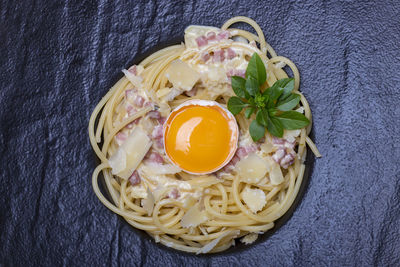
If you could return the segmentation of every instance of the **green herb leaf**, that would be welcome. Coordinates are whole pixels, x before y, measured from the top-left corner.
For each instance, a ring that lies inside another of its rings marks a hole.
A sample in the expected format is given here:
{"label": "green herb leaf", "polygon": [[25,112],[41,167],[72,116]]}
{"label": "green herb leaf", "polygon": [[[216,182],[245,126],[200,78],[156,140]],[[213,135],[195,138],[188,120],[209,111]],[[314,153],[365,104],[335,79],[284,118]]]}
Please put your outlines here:
{"label": "green herb leaf", "polygon": [[256,115],[256,119],[258,123],[264,126],[267,126],[268,124],[268,120],[269,116],[268,115],[268,111],[264,109],[260,109],[260,111],[259,109]]}
{"label": "green herb leaf", "polygon": [[266,80],[266,70],[263,62],[259,55],[256,53],[254,53],[251,58],[248,64],[248,66],[246,70],[246,78],[252,77],[256,79],[258,81],[258,85],[263,85]]}
{"label": "green herb leaf", "polygon": [[285,79],[281,79],[274,83],[276,84],[283,89],[283,92],[281,96],[280,95],[280,100],[282,100],[289,96],[291,96],[290,95],[294,88],[294,78],[283,78]]}
{"label": "green herb leaf", "polygon": [[260,92],[259,85],[257,81],[254,77],[250,76],[249,76],[246,81],[245,86],[247,91],[250,95],[254,97],[256,94]]}
{"label": "green herb leaf", "polygon": [[274,83],[274,85],[266,90],[267,91],[264,91],[263,95],[268,96],[269,96],[268,102],[267,104],[268,108],[270,108],[275,107],[276,101],[280,96],[283,92],[283,89]]}
{"label": "green herb leaf", "polygon": [[299,129],[300,129],[306,126],[310,123],[308,119],[302,114],[296,111],[287,111],[275,117],[277,119],[280,121],[284,129],[292,130]]}
{"label": "green herb leaf", "polygon": [[249,119],[252,113],[256,110],[255,107],[250,107],[246,109],[245,112],[245,116],[248,120]]}
{"label": "green herb leaf", "polygon": [[232,76],[231,79],[231,85],[233,90],[236,95],[242,98],[249,98],[247,97],[246,96],[246,89],[245,87],[246,81],[247,80],[239,76]]}
{"label": "green herb leaf", "polygon": [[267,128],[270,133],[274,136],[278,137],[282,137],[283,135],[283,127],[280,121],[275,117],[269,117],[268,120]]}
{"label": "green herb leaf", "polygon": [[255,142],[264,137],[265,133],[265,127],[257,122],[257,120],[253,120],[251,124],[250,123],[249,131],[252,138]]}
{"label": "green herb leaf", "polygon": [[248,104],[243,101],[243,100],[238,97],[234,97],[236,96],[229,98],[227,106],[229,111],[234,115],[236,115],[241,112],[242,109],[248,106]]}
{"label": "green herb leaf", "polygon": [[276,105],[277,109],[281,110],[282,111],[289,111],[296,107],[300,100],[300,95],[292,93],[289,96],[282,100],[278,101]]}

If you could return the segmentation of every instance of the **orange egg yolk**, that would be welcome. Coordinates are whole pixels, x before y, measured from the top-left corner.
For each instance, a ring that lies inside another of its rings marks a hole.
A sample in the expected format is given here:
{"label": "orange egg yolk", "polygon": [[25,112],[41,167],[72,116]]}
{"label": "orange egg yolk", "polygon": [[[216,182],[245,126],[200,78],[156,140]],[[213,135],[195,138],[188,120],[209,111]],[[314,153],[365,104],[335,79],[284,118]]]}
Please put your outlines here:
{"label": "orange egg yolk", "polygon": [[232,142],[232,135],[237,134],[233,132],[229,124],[231,120],[222,108],[218,106],[189,105],[173,112],[168,119],[165,126],[164,139],[166,153],[172,161],[182,169],[192,173],[206,173],[216,170],[224,164],[234,148],[236,148],[234,142]]}

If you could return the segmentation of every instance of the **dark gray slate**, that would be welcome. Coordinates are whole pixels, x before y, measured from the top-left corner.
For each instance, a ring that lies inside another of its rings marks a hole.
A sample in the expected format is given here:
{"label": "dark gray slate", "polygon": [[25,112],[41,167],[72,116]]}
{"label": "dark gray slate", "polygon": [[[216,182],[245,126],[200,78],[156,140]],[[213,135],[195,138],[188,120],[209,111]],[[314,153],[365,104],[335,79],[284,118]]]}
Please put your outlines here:
{"label": "dark gray slate", "polygon": [[[193,266],[400,266],[400,170],[399,166],[400,156],[400,1],[394,1],[271,1],[98,1],[12,1],[0,0],[0,266],[130,266],[134,265]],[[255,19],[265,32],[267,39],[277,52],[293,60],[301,72],[301,89],[309,100],[314,116],[314,136],[323,158],[316,160],[307,190],[302,201],[290,220],[272,236],[263,242],[235,253],[199,257],[178,253],[161,248],[131,229],[99,202],[92,191],[90,179],[96,163],[88,140],[87,125],[92,110],[111,85],[123,74],[119,71],[133,62],[134,57],[160,42],[168,41],[173,36],[181,36],[185,27],[191,24],[220,25],[233,15],[246,15]]]}

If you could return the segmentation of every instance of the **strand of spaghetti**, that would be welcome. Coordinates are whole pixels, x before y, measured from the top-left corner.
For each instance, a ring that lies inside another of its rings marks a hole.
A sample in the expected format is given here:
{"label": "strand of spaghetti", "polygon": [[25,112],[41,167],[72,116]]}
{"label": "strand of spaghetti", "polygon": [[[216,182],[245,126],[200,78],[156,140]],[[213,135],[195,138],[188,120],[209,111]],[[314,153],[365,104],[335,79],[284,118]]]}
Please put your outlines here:
{"label": "strand of spaghetti", "polygon": [[113,111],[114,111],[116,99],[121,93],[128,84],[129,82],[129,81],[124,75],[124,77],[120,79],[122,80],[121,83],[116,89],[114,93],[108,102],[109,107],[106,110],[106,117],[105,122],[108,129],[111,129],[112,127]]}
{"label": "strand of spaghetti", "polygon": [[241,36],[245,38],[250,42],[250,41],[254,41],[259,42],[259,37],[256,35],[247,31],[236,28],[229,28],[225,30],[228,30],[230,32],[232,37],[235,36]]}
{"label": "strand of spaghetti", "polygon": [[256,233],[261,232],[265,232],[273,228],[274,227],[274,223],[272,222],[270,223],[258,226],[239,226],[238,229],[245,231]]}
{"label": "strand of spaghetti", "polygon": [[222,213],[226,213],[227,212],[228,198],[225,187],[219,183],[218,185],[217,183],[217,187],[221,193],[222,197]]}
{"label": "strand of spaghetti", "polygon": [[322,156],[319,151],[318,149],[312,140],[307,136],[306,139],[307,144],[310,148],[312,152],[313,152],[316,157],[320,157]]}
{"label": "strand of spaghetti", "polygon": [[[253,27],[257,34],[259,38],[260,47],[263,54],[266,54],[267,52],[267,47],[264,35],[262,30],[257,23],[253,20],[247,17],[241,16],[236,16],[238,17],[234,17],[225,22],[221,28],[221,29],[225,30],[231,26],[231,25],[239,22],[243,22],[247,23]],[[271,51],[269,51],[271,55],[272,55]]]}
{"label": "strand of spaghetti", "polygon": [[101,112],[101,115],[97,126],[96,133],[96,142],[99,143],[101,142],[101,133],[104,126],[105,118],[104,106],[108,101],[120,85],[120,84],[122,81],[122,79],[120,79],[107,93],[102,99],[96,107],[94,111],[92,113],[92,117],[94,114],[95,118],[94,116],[95,120],[103,107],[103,112]]}
{"label": "strand of spaghetti", "polygon": [[232,215],[222,214],[215,211],[210,205],[210,200],[211,196],[206,196],[204,200],[204,202],[205,208],[207,212],[217,218],[229,221],[230,220],[243,220],[247,219],[247,217],[239,214],[240,215]]}
{"label": "strand of spaghetti", "polygon": [[173,51],[177,49],[183,48],[185,47],[181,44],[177,45],[175,45],[164,48],[152,54],[139,63],[139,65],[141,65],[144,67],[146,67],[154,61],[158,60],[162,60],[164,57],[169,55],[169,52]]}
{"label": "strand of spaghetti", "polygon": [[293,73],[294,79],[295,80],[294,91],[297,92],[299,88],[300,80],[300,75],[298,70],[296,66],[292,61],[285,57],[281,56],[275,56],[270,59],[270,62],[273,63],[283,62],[288,66],[289,66]]}
{"label": "strand of spaghetti", "polygon": [[162,206],[169,204],[178,204],[179,206],[183,205],[181,203],[168,199],[164,199],[155,204],[155,206],[153,210],[153,215],[152,217],[155,224],[159,229],[168,234],[174,234],[174,235],[178,234],[182,234],[187,232],[189,230],[185,229],[173,229],[165,227],[165,225],[161,224],[161,223],[158,216],[159,211]]}

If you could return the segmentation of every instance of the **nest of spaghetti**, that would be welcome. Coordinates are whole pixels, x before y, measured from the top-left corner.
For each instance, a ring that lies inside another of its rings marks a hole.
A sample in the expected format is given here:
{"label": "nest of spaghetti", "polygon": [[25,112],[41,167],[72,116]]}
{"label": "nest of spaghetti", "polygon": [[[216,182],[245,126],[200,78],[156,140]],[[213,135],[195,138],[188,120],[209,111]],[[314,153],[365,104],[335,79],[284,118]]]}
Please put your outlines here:
{"label": "nest of spaghetti", "polygon": [[[244,76],[251,54],[258,53],[266,67],[266,84],[271,87],[278,79],[288,78],[285,67],[289,67],[294,79],[294,90],[301,98],[296,110],[304,115],[311,121],[311,112],[306,99],[299,90],[300,74],[292,61],[275,53],[265,40],[263,32],[253,20],[243,17],[235,17],[226,22],[221,28],[198,26],[189,26],[185,31],[185,43],[168,47],[151,55],[137,65],[123,70],[124,76],[109,91],[95,108],[89,123],[89,135],[94,150],[101,161],[93,174],[93,188],[100,201],[111,210],[121,216],[133,227],[146,231],[155,241],[178,250],[195,253],[213,253],[225,250],[234,245],[237,240],[246,244],[254,242],[258,236],[274,227],[274,222],[289,209],[297,195],[302,182],[305,168],[306,144],[319,157],[318,151],[308,135],[311,129],[311,123],[306,128],[295,130],[285,130],[282,139],[267,134],[255,143],[249,135],[250,120],[242,113],[235,115],[239,130],[238,148],[231,161],[216,172],[200,175],[187,173],[169,161],[164,148],[163,125],[172,110],[189,100],[212,100],[224,107],[234,94],[231,85],[231,76]],[[98,185],[98,178],[101,171],[110,197],[110,201],[102,195]],[[250,23],[257,34],[229,27],[238,22]]]}

